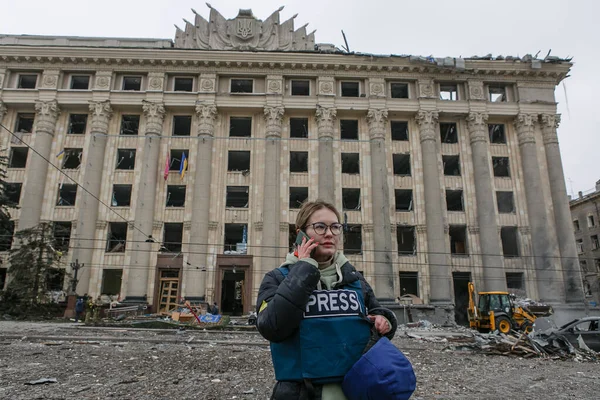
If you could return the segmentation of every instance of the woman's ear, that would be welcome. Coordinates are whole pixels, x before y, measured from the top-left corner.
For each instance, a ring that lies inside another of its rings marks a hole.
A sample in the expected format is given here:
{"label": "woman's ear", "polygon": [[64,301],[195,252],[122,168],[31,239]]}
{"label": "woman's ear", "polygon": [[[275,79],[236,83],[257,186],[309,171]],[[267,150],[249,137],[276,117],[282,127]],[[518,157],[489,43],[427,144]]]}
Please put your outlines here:
{"label": "woman's ear", "polygon": [[300,229],[296,229],[296,233],[297,235],[300,231]]}

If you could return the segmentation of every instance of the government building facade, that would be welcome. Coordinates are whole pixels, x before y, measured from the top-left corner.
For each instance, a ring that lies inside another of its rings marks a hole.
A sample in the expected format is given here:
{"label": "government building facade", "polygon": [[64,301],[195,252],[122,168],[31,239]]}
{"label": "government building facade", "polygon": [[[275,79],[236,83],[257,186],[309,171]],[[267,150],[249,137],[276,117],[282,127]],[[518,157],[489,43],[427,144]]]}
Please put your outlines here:
{"label": "government building facade", "polygon": [[[7,180],[20,207],[11,211],[16,231],[54,221],[56,244],[65,253],[60,261],[68,274],[78,262],[77,294],[117,296],[122,302],[146,303],[156,311],[167,310],[182,297],[196,301],[216,301],[224,313],[239,314],[252,310],[263,275],[280,264],[294,239],[294,222],[301,202],[319,198],[332,202],[343,212],[345,254],[364,275],[384,303],[410,299],[440,317],[465,314],[468,282],[475,281],[477,290],[509,290],[571,312],[584,306],[583,286],[557,139],[559,121],[554,90],[570,71],[569,60],[507,57],[442,58],[345,53],[328,44],[315,44],[314,34],[294,27],[294,20],[279,21],[279,9],[262,22],[246,9],[230,20],[211,7],[209,20],[198,14],[182,29],[177,28],[175,40],[26,36],[0,36],[0,95],[1,145],[8,157]],[[2,253],[3,282],[8,281],[6,253]],[[10,248],[12,242],[4,240],[2,250]]]}

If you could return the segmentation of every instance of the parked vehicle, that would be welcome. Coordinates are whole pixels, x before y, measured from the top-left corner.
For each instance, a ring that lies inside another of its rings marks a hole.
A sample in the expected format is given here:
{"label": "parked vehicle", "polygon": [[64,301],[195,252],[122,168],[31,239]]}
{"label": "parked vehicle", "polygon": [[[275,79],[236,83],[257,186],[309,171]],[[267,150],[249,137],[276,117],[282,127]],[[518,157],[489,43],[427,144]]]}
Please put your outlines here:
{"label": "parked vehicle", "polygon": [[586,317],[584,318],[576,319],[560,327],[556,332],[564,336],[574,347],[579,348],[578,338],[581,337],[585,344],[592,350],[600,353],[600,317]]}

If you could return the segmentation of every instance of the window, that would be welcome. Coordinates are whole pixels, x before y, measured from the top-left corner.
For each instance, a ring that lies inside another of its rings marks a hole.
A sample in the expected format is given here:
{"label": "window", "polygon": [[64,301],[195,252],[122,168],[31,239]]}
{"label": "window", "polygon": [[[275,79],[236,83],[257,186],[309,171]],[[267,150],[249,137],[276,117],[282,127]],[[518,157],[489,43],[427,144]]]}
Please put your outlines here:
{"label": "window", "polygon": [[308,118],[290,118],[290,138],[308,138]]}
{"label": "window", "polygon": [[308,187],[289,187],[289,209],[299,209],[304,202],[308,199]]}
{"label": "window", "polygon": [[249,173],[250,169],[250,151],[237,151],[230,150],[228,153],[228,171],[241,171],[244,173]]}
{"label": "window", "polygon": [[169,170],[172,171],[179,171],[181,167],[181,160],[183,159],[183,155],[185,154],[185,158],[189,160],[189,155],[189,150],[185,149],[186,150],[174,149],[176,150],[171,150],[170,155],[170,163]]}
{"label": "window", "polygon": [[226,191],[226,207],[235,208],[248,208],[249,204],[249,186],[227,186]]}
{"label": "window", "polygon": [[18,85],[17,87],[21,89],[35,89],[36,87],[37,79],[37,75],[35,74],[20,74],[18,78]]}
{"label": "window", "polygon": [[0,251],[8,251],[11,249],[14,235],[15,226],[14,221],[6,221],[5,228],[0,236]]}
{"label": "window", "polygon": [[109,222],[108,227],[107,241],[106,252],[115,253],[125,252],[126,243],[127,237],[127,222]]}
{"label": "window", "polygon": [[33,129],[35,114],[27,113],[19,113],[17,116],[17,121],[15,129],[15,132],[22,133],[32,133]]}
{"label": "window", "polygon": [[183,223],[164,223],[164,228],[163,245],[160,250],[173,253],[177,253],[181,252],[182,247],[183,231]]}
{"label": "window", "polygon": [[460,176],[461,174],[460,163],[460,159],[459,155],[444,155],[442,156],[444,175],[447,176]]}
{"label": "window", "polygon": [[499,213],[514,213],[515,211],[514,199],[513,192],[507,191],[498,191],[496,193],[497,205]]}
{"label": "window", "polygon": [[593,215],[588,215],[587,218],[587,223],[589,228],[591,228],[595,226],[595,220]]}
{"label": "window", "polygon": [[113,184],[113,190],[111,204],[114,207],[129,207],[131,202],[132,185],[128,184]]}
{"label": "window", "polygon": [[506,275],[506,279],[507,287],[508,289],[517,290],[523,290],[525,289],[524,284],[524,274],[519,272],[520,273],[515,273],[507,272]]}
{"label": "window", "polygon": [[489,137],[490,143],[495,144],[506,144],[505,125],[503,124],[488,124]]}
{"label": "window", "polygon": [[292,151],[290,154],[290,173],[308,172],[308,152],[296,152]]}
{"label": "window", "polygon": [[362,225],[348,225],[348,230],[344,234],[344,254],[348,255],[357,254],[362,254]]}
{"label": "window", "polygon": [[446,202],[448,211],[464,211],[463,196],[463,190],[446,190]]}
{"label": "window", "polygon": [[340,120],[340,131],[342,140],[359,140],[358,124],[358,120]]}
{"label": "window", "polygon": [[0,291],[4,290],[4,289],[6,282],[8,268],[0,268]]}
{"label": "window", "polygon": [[291,83],[291,95],[294,96],[309,96],[310,94],[310,81],[306,80],[292,80]]}
{"label": "window", "polygon": [[234,252],[240,254],[246,254],[247,242],[247,224],[231,223],[226,223],[224,227],[224,235],[225,251]]}
{"label": "window", "polygon": [[122,90],[129,91],[140,91],[141,89],[142,77],[140,76],[125,76],[123,79],[123,83]]}
{"label": "window", "polygon": [[573,224],[575,232],[576,231],[580,231],[580,225],[578,220],[573,220]]}
{"label": "window", "polygon": [[90,76],[86,75],[73,75],[71,78],[71,82],[70,89],[75,90],[88,90],[89,88]]}
{"label": "window", "polygon": [[45,283],[46,285],[46,290],[51,291],[62,291],[64,287],[65,270],[60,268],[51,268],[46,271]]}
{"label": "window", "polygon": [[140,116],[138,115],[122,115],[121,125],[120,132],[121,135],[138,135]]}
{"label": "window", "polygon": [[496,177],[510,177],[509,158],[507,157],[492,157],[493,170],[495,178]]}
{"label": "window", "polygon": [[411,176],[411,171],[410,154],[393,154],[393,171],[394,175]]}
{"label": "window", "polygon": [[185,203],[186,191],[186,185],[167,185],[167,192],[166,207],[184,207]]}
{"label": "window", "polygon": [[190,136],[191,131],[191,127],[192,117],[184,115],[173,116],[173,136]]}
{"label": "window", "polygon": [[504,86],[490,85],[488,89],[488,98],[490,102],[507,102],[506,89]]}
{"label": "window", "polygon": [[251,137],[251,133],[252,131],[251,127],[252,123],[252,117],[230,117],[230,126],[229,137]]}
{"label": "window", "polygon": [[251,79],[231,79],[231,88],[230,92],[233,93],[252,93],[253,91],[253,80]]}
{"label": "window", "polygon": [[440,128],[441,142],[444,143],[458,143],[458,136],[456,123],[439,123]]}
{"label": "window", "polygon": [[443,100],[454,101],[458,100],[458,89],[456,84],[440,84],[440,99]]}
{"label": "window", "polygon": [[115,169],[120,170],[133,170],[135,167],[136,149],[117,149],[117,161]]}
{"label": "window", "polygon": [[81,166],[82,156],[83,149],[79,148],[65,148],[64,151],[62,169],[77,169]]}
{"label": "window", "polygon": [[412,190],[410,189],[395,189],[395,211],[413,211],[413,205]]}
{"label": "window", "polygon": [[344,97],[359,97],[360,92],[359,87],[359,82],[350,82],[344,81],[346,82],[341,82],[341,96]]}
{"label": "window", "polygon": [[596,272],[600,273],[600,259],[595,259]]}
{"label": "window", "polygon": [[60,184],[59,186],[57,202],[56,205],[59,206],[74,206],[76,201],[77,189],[77,184]]}
{"label": "window", "polygon": [[579,255],[580,254],[584,253],[583,239],[576,239],[576,244]]}
{"label": "window", "polygon": [[53,224],[53,230],[54,248],[59,251],[64,252],[68,252],[69,248],[72,225],[71,221],[55,221]]}
{"label": "window", "polygon": [[353,174],[360,174],[359,153],[341,153],[341,157],[342,173]]}
{"label": "window", "polygon": [[587,261],[585,260],[580,260],[580,264],[581,270],[582,272],[587,273],[588,271],[587,265]]}
{"label": "window", "polygon": [[398,255],[416,255],[416,242],[415,227],[413,226],[398,225],[396,229],[397,242],[398,246]]}
{"label": "window", "polygon": [[408,122],[404,121],[390,121],[391,137],[393,141],[408,141],[409,139]]}
{"label": "window", "polygon": [[193,90],[193,78],[189,77],[175,77],[174,80],[174,91],[192,92]]}
{"label": "window", "polygon": [[28,147],[11,147],[9,158],[8,168],[24,168],[26,167],[28,152]]}
{"label": "window", "polygon": [[519,255],[518,234],[517,227],[508,227],[504,226],[506,227],[501,227],[501,238],[503,253],[504,257],[518,257]]}
{"label": "window", "polygon": [[5,192],[6,200],[8,206],[13,205],[18,205],[20,202],[21,193],[22,187],[22,183],[18,182],[6,182],[6,188]]}
{"label": "window", "polygon": [[598,235],[593,235],[590,237],[591,243],[591,248],[592,250],[596,250],[600,248],[600,244],[599,237]]}
{"label": "window", "polygon": [[399,282],[400,286],[401,295],[411,294],[415,296],[419,297],[419,293],[418,289],[419,287],[418,276],[418,272],[414,271],[415,272],[399,272],[400,278]]}
{"label": "window", "polygon": [[85,134],[87,124],[88,114],[69,114],[69,123],[67,133],[70,134]]}
{"label": "window", "polygon": [[342,200],[343,210],[347,210],[351,211],[356,210],[361,210],[361,205],[360,188],[342,188]]}
{"label": "window", "polygon": [[460,225],[451,226],[449,228],[450,246],[452,255],[464,255],[468,254],[467,251],[466,230],[466,226]]}
{"label": "window", "polygon": [[123,269],[103,269],[102,274],[101,294],[103,295],[114,296],[120,294],[121,289],[122,277]]}
{"label": "window", "polygon": [[409,93],[408,84],[406,83],[391,83],[390,87],[391,97],[393,98],[408,99],[409,97]]}

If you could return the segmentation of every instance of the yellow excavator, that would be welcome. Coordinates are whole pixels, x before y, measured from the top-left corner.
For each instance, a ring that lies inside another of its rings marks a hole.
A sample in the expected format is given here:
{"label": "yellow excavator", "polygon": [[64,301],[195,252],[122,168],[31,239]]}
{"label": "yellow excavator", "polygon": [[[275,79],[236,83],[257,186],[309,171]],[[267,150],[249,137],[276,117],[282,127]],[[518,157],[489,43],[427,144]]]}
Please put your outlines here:
{"label": "yellow excavator", "polygon": [[492,332],[497,330],[502,333],[507,334],[512,330],[523,331],[527,333],[531,332],[533,328],[533,324],[537,317],[542,316],[547,316],[553,313],[552,307],[548,306],[539,306],[524,308],[514,304],[512,297],[508,292],[495,291],[491,292],[478,292],[478,304],[475,300],[475,288],[473,282],[468,282],[469,298],[468,315],[470,327],[481,332]]}

